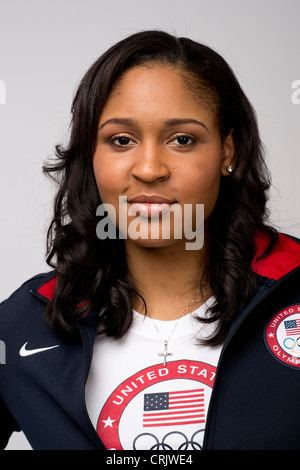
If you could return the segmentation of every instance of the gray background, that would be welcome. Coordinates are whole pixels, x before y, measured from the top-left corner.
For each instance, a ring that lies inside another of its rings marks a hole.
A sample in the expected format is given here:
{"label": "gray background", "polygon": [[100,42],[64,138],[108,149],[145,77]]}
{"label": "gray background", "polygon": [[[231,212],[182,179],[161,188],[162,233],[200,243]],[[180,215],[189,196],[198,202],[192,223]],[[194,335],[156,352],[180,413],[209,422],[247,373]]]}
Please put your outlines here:
{"label": "gray background", "polygon": [[[1,214],[0,250],[1,258],[0,285],[0,300],[4,299],[24,281],[39,272],[49,270],[44,260],[45,248],[45,233],[51,216],[53,188],[41,173],[42,162],[54,152],[54,145],[67,137],[72,97],[81,77],[94,60],[111,45],[128,35],[143,29],[162,29],[177,35],[186,36],[210,46],[216,50],[229,62],[257,112],[261,134],[267,150],[267,161],[273,177],[270,206],[272,222],[281,230],[299,237],[300,233],[299,189],[300,105],[292,102],[292,83],[300,78],[299,46],[300,42],[300,0],[130,0],[0,0],[0,79],[6,83],[6,95],[1,97],[0,81],[0,142],[1,176],[0,194]],[[7,449],[26,449],[30,447],[21,433],[15,433]]]}

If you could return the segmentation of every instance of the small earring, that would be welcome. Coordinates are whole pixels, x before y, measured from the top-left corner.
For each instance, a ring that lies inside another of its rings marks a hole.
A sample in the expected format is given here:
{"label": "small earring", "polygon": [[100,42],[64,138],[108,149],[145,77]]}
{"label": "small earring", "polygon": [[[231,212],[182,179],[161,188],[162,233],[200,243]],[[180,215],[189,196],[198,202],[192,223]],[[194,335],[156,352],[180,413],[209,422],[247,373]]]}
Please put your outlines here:
{"label": "small earring", "polygon": [[232,165],[228,165],[226,168],[226,170],[229,172],[227,173],[232,173],[233,172],[233,168]]}

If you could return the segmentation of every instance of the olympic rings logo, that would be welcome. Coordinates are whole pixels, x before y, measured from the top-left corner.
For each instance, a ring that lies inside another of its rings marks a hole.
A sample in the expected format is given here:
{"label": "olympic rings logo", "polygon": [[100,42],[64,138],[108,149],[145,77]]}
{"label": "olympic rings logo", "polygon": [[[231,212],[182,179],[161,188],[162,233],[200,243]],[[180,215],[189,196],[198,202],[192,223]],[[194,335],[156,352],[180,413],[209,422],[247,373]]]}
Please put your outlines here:
{"label": "olympic rings logo", "polygon": [[[202,450],[202,446],[195,439],[196,436],[201,433],[204,433],[204,429],[195,432],[189,441],[187,437],[184,433],[177,431],[171,432],[166,434],[160,443],[159,440],[154,434],[148,433],[144,433],[140,434],[134,439],[133,444],[133,450],[139,450],[139,443],[142,444],[143,438],[147,437],[147,448],[149,445],[149,449],[142,449],[145,450],[150,450],[155,451],[160,450]],[[182,442],[178,445],[177,449],[173,449],[171,445],[169,439],[171,435],[174,439],[176,434],[179,436]],[[169,440],[169,444],[167,441]]]}
{"label": "olympic rings logo", "polygon": [[[285,348],[290,350],[296,354],[300,354],[300,337],[299,337],[295,340],[294,338],[288,337],[283,341],[283,344]],[[298,346],[298,350],[293,349]],[[288,345],[287,343],[288,341]]]}
{"label": "olympic rings logo", "polygon": [[264,340],[268,350],[278,361],[289,367],[300,370],[300,303],[287,306],[276,313],[268,322],[265,327],[264,334]]}

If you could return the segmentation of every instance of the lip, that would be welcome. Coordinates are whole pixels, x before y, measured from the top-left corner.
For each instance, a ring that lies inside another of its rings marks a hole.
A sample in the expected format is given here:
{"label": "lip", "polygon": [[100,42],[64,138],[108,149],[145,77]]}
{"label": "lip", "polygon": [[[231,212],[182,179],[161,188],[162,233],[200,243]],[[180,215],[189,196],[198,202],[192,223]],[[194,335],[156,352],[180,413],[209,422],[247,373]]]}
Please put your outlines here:
{"label": "lip", "polygon": [[129,200],[130,207],[132,214],[138,214],[144,217],[158,216],[168,212],[170,208],[174,202],[170,200],[160,196],[154,195],[141,195],[136,197]]}
{"label": "lip", "polygon": [[167,204],[171,205],[176,201],[172,201],[166,198],[156,195],[150,195],[142,194],[144,195],[140,195],[128,200],[129,203],[140,203],[159,204]]}

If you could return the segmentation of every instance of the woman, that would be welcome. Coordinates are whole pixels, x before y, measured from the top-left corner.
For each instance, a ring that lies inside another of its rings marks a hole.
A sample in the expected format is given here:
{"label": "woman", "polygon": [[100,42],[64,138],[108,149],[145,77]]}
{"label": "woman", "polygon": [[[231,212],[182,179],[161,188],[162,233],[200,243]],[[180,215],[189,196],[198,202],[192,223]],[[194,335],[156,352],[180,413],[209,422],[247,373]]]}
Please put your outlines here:
{"label": "woman", "polygon": [[299,417],[295,410],[299,382],[300,338],[299,243],[290,237],[278,233],[267,224],[266,202],[269,180],[254,112],[230,68],[222,58],[208,47],[158,31],[148,31],[132,35],[114,46],[101,56],[83,77],[73,102],[71,134],[67,147],[56,146],[58,161],[44,166],[45,173],[57,176],[59,187],[54,206],[54,215],[48,234],[48,263],[54,270],[30,280],[1,305],[1,337],[7,348],[6,365],[1,368],[1,434],[3,448],[12,431],[22,429],[34,449],[150,449],[154,450],[245,449],[299,449]]}

